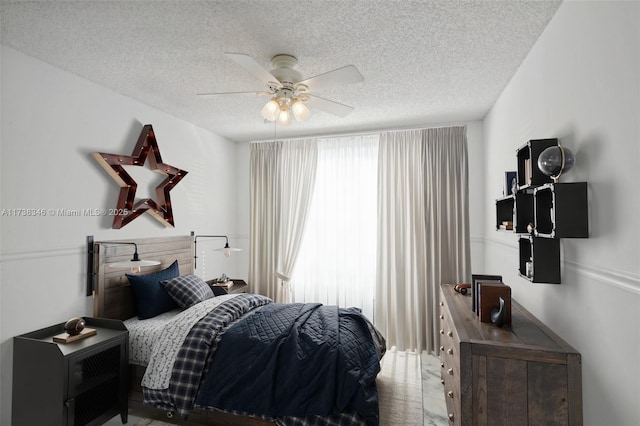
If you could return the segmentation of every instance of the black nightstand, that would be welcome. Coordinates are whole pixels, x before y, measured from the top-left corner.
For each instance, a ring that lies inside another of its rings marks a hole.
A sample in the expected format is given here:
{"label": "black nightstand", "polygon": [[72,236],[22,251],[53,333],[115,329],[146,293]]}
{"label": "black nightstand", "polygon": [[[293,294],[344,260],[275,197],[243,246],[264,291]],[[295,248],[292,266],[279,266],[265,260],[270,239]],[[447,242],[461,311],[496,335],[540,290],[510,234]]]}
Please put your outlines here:
{"label": "black nightstand", "polygon": [[127,422],[128,410],[127,394],[128,360],[128,331],[121,321],[116,320],[85,317],[86,327],[95,329],[97,334],[69,343],[55,343],[52,337],[64,332],[64,323],[14,337],[13,360],[13,385],[12,426],[55,425],[75,426],[86,425],[100,425],[120,412],[123,424]]}
{"label": "black nightstand", "polygon": [[228,287],[226,286],[216,285],[216,279],[207,281],[213,291],[215,296],[227,294],[247,293],[248,289],[248,285],[244,280],[240,279],[230,279],[234,284]]}

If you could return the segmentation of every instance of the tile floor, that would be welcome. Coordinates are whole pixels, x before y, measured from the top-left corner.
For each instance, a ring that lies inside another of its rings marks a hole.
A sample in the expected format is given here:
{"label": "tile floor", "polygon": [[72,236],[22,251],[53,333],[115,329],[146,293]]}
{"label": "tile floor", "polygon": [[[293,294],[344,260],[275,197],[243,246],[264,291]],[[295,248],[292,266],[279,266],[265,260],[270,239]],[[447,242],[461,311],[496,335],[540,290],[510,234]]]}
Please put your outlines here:
{"label": "tile floor", "polygon": [[424,426],[446,426],[449,424],[447,414],[443,387],[440,376],[440,361],[438,357],[430,354],[425,351],[421,355],[422,385],[424,420]]}

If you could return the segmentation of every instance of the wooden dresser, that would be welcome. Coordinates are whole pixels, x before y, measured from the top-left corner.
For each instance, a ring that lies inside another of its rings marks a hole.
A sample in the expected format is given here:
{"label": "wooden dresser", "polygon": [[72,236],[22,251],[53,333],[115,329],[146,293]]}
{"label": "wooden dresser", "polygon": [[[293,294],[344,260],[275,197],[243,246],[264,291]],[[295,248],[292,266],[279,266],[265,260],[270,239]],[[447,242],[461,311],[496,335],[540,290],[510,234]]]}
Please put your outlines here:
{"label": "wooden dresser", "polygon": [[512,324],[499,328],[490,323],[481,323],[471,308],[471,296],[456,293],[452,285],[442,284],[440,294],[440,343],[441,373],[450,424],[457,425],[546,425],[582,425],[581,358],[580,354],[517,303],[512,300]]}

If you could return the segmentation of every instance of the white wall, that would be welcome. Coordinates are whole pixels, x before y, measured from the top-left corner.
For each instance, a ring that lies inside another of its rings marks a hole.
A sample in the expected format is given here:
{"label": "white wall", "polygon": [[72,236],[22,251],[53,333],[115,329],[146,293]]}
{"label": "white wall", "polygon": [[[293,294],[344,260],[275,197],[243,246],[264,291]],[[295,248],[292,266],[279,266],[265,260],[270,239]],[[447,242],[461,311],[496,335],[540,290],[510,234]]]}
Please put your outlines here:
{"label": "white wall", "polygon": [[[632,426],[640,423],[640,369],[640,229],[637,225],[640,200],[636,174],[640,158],[640,2],[580,2],[570,1],[562,4],[543,34],[485,119],[486,199],[486,271],[503,275],[518,301],[578,350],[582,356],[584,419],[586,425]],[[533,284],[517,276],[518,255],[516,234],[495,231],[495,199],[501,196],[503,171],[516,168],[515,151],[529,139],[558,137],[561,143],[576,154],[576,166],[559,181],[588,181],[589,195],[590,239],[562,239],[562,285]]]}
{"label": "white wall", "polygon": [[[234,234],[236,223],[235,207],[237,190],[234,169],[236,162],[235,143],[104,88],[2,46],[1,57],[1,88],[0,211],[7,209],[0,219],[0,345],[1,387],[0,424],[9,425],[11,413],[12,336],[65,321],[74,316],[92,316],[92,298],[85,296],[86,268],[86,235],[92,235],[99,240],[177,235],[188,235],[191,230],[199,234]],[[166,228],[149,215],[143,215],[120,230],[110,229],[113,217],[16,217],[9,214],[9,209],[95,209],[116,207],[118,186],[88,154],[94,151],[131,154],[143,124],[153,124],[163,161],[190,172],[171,192],[176,228]],[[224,272],[231,276],[237,276],[236,260],[212,251],[206,258],[207,278],[212,278]]]}
{"label": "white wall", "polygon": [[246,143],[238,143],[236,146],[236,184],[238,188],[236,202],[236,213],[237,223],[235,239],[239,247],[243,249],[236,257],[238,264],[238,271],[243,274],[242,278],[248,280],[249,264],[249,251],[250,215],[250,144]]}
{"label": "white wall", "polygon": [[468,162],[469,176],[469,221],[471,253],[471,265],[473,273],[484,273],[485,258],[484,255],[484,230],[486,197],[484,191],[484,155],[485,147],[483,122],[478,121],[467,123]]}

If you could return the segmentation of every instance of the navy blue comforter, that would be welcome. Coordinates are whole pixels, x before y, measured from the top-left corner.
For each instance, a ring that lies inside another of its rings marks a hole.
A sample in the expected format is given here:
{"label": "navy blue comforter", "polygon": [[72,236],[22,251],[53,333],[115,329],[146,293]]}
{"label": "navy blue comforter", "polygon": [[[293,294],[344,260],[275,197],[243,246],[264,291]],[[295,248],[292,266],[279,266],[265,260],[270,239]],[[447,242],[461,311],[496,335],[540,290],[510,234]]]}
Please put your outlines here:
{"label": "navy blue comforter", "polygon": [[279,304],[273,303],[262,307],[228,328],[217,348],[195,402],[199,406],[246,412],[270,416],[290,416],[303,417],[313,415],[327,416],[345,411],[354,412],[368,424],[378,425],[378,402],[375,378],[380,369],[378,348],[372,338],[372,327],[357,309],[345,309],[317,304]]}

